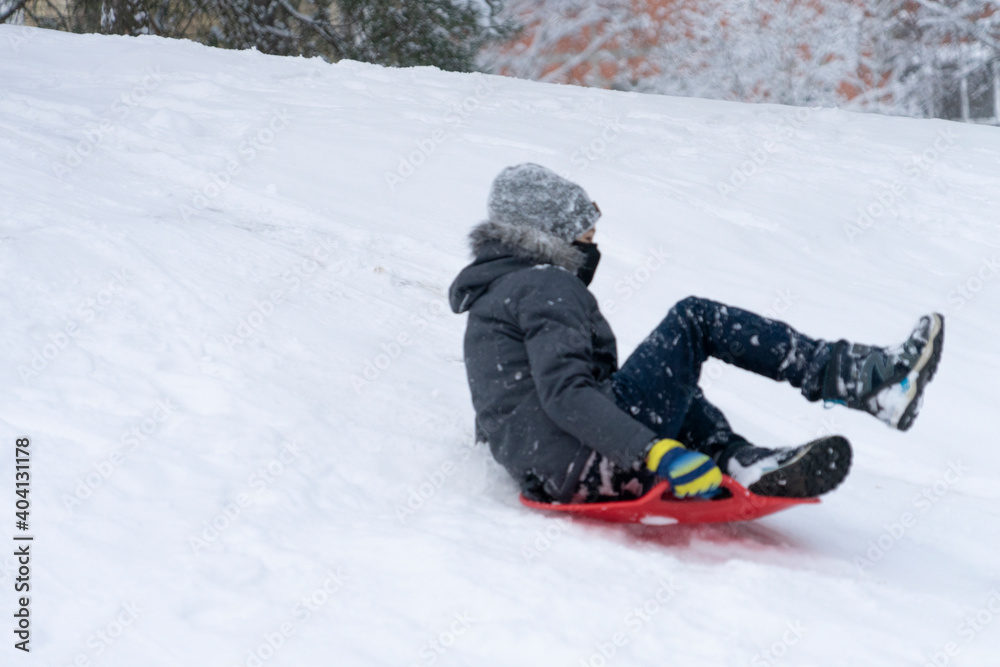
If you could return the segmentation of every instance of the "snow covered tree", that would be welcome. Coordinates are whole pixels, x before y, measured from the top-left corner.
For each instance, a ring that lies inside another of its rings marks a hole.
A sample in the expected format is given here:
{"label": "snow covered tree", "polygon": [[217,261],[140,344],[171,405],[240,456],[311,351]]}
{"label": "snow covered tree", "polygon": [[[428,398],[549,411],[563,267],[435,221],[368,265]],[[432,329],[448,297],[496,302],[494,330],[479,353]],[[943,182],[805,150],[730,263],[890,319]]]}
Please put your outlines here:
{"label": "snow covered tree", "polygon": [[520,29],[512,42],[492,44],[481,53],[480,62],[484,69],[514,77],[541,81],[607,87],[629,87],[628,81],[637,75],[630,68],[643,65],[637,62],[635,43],[651,28],[653,8],[648,10],[628,0],[508,0],[504,7],[504,14],[510,22],[517,23]]}
{"label": "snow covered tree", "polygon": [[841,99],[843,85],[855,82],[861,45],[859,29],[863,12],[851,2],[835,0],[755,0],[740,2],[729,0],[701,0],[679,3],[673,8],[669,21],[660,22],[658,38],[647,55],[656,72],[639,83],[638,89],[672,94],[755,102],[770,102],[795,105],[832,105]]}
{"label": "snow covered tree", "polygon": [[151,18],[145,7],[145,0],[103,0],[101,11],[101,31],[106,34],[131,35],[149,34],[154,31],[151,29]]}
{"label": "snow covered tree", "polygon": [[202,0],[212,7],[215,18],[205,38],[210,44],[232,48],[256,48],[267,54],[321,56],[333,60],[346,58],[394,66],[433,65],[449,70],[471,71],[480,48],[491,41],[509,37],[512,27],[498,18],[499,4],[497,0],[340,0],[326,5],[286,0]]}
{"label": "snow covered tree", "polygon": [[398,66],[435,65],[445,70],[474,71],[476,55],[489,42],[511,36],[513,26],[499,18],[500,4],[499,0],[483,0],[476,2],[469,0],[337,0],[337,20],[343,31],[342,49],[345,57],[365,61]]}
{"label": "snow covered tree", "polygon": [[506,10],[525,27],[516,41],[484,51],[483,63],[500,73],[539,80],[576,83],[661,93],[751,101],[769,101],[793,104],[831,103],[845,83],[855,78],[859,49],[859,24],[864,12],[851,0],[605,0],[590,2],[579,0],[510,0]]}
{"label": "snow covered tree", "polygon": [[501,0],[335,0],[329,3],[317,3],[310,0],[69,0],[63,4],[47,0],[0,0],[0,17],[12,16],[21,8],[34,25],[78,32],[100,32],[131,35],[154,34],[170,37],[188,37],[215,46],[240,49],[255,48],[268,54],[318,56],[331,60],[348,58],[394,66],[433,65],[449,70],[470,71],[475,69],[477,53],[488,43],[509,38],[514,31],[513,23],[500,17]]}
{"label": "snow covered tree", "polygon": [[211,12],[215,18],[208,27],[207,42],[212,45],[238,49],[256,48],[264,53],[279,55],[317,55],[300,47],[301,33],[296,29],[298,21],[292,16],[291,11],[298,11],[292,6],[288,6],[280,0],[210,0]]}
{"label": "snow covered tree", "polygon": [[892,93],[890,98],[870,90],[867,96],[880,98],[873,106],[879,110],[910,115],[961,119],[992,118],[1000,124],[1000,8],[997,3],[974,0],[879,0],[869,9],[883,29],[871,35],[873,67],[881,67],[886,74],[883,89]]}
{"label": "snow covered tree", "polygon": [[762,0],[747,2],[716,0],[693,1],[621,0],[510,0],[506,11],[525,27],[516,41],[484,51],[483,64],[503,74],[546,81],[567,82],[662,93],[754,101],[778,101],[794,103],[829,97],[839,84],[837,76],[849,71],[856,60],[857,41],[851,30],[861,13],[846,0],[837,1],[833,10],[809,0]]}
{"label": "snow covered tree", "polygon": [[154,34],[167,37],[180,37],[189,36],[192,23],[205,15],[201,8],[202,0],[66,0],[58,2],[51,0],[28,0],[22,5],[26,23],[40,27],[82,33],[98,32],[127,35]]}
{"label": "snow covered tree", "polygon": [[28,0],[0,0],[0,24],[13,20],[20,16],[20,13]]}
{"label": "snow covered tree", "polygon": [[485,67],[507,75],[538,80],[740,101],[833,106],[919,116],[963,118],[992,116],[1000,124],[1000,12],[996,3],[979,0],[594,0],[508,0],[507,13],[525,27],[515,40],[486,49],[481,61]]}

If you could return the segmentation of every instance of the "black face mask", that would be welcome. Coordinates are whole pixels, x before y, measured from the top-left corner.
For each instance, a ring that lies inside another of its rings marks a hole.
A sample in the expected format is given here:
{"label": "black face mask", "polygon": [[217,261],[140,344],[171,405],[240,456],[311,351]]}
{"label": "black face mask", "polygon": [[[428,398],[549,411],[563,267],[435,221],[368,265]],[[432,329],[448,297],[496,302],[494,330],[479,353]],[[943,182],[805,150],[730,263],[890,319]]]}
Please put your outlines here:
{"label": "black face mask", "polygon": [[577,275],[588,287],[593,278],[600,260],[601,254],[598,249],[597,244],[578,241],[574,241],[572,245],[582,250],[585,256],[584,264],[578,270]]}

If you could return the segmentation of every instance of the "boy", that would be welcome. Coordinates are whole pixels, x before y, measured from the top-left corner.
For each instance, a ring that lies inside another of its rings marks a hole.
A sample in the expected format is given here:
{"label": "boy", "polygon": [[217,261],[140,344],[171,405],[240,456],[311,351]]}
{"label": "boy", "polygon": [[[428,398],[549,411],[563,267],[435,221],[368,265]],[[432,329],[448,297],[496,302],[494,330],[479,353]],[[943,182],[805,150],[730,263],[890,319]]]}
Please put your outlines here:
{"label": "boy", "polygon": [[852,451],[847,440],[836,435],[784,450],[758,447],[732,431],[723,414],[705,399],[697,384],[702,363],[710,356],[798,388],[807,400],[834,402],[868,412],[898,430],[908,430],[920,407],[924,388],[936,370],[943,342],[943,317],[935,313],[922,317],[908,340],[893,349],[810,339],[783,323],[704,299],[690,297],[678,303],[618,369],[615,337],[588,288],[601,256],[593,239],[600,211],[579,186],[536,164],[524,164],[504,169],[493,182],[488,201],[489,218],[469,233],[475,261],[460,273],[448,292],[454,313],[469,312],[464,345],[466,370],[476,416],[476,440],[488,442],[494,456],[517,481],[527,498],[550,502],[590,502],[639,497],[660,477],[669,480],[676,497],[712,497],[724,472],[757,494],[808,498],[834,489],[848,473]]}

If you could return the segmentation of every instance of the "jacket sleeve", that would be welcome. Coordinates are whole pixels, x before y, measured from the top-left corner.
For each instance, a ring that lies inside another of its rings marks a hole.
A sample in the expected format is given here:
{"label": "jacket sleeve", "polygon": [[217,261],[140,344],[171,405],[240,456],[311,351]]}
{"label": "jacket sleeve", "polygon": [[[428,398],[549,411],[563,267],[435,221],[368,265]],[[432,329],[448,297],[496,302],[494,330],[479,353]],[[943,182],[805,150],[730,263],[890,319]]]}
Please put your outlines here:
{"label": "jacket sleeve", "polygon": [[656,436],[654,432],[620,409],[613,399],[601,391],[594,375],[594,366],[590,311],[596,307],[593,298],[576,276],[560,267],[531,268],[548,274],[520,287],[514,307],[518,323],[524,334],[524,341],[535,386],[545,413],[557,426],[607,457],[623,468],[628,468],[643,457]]}

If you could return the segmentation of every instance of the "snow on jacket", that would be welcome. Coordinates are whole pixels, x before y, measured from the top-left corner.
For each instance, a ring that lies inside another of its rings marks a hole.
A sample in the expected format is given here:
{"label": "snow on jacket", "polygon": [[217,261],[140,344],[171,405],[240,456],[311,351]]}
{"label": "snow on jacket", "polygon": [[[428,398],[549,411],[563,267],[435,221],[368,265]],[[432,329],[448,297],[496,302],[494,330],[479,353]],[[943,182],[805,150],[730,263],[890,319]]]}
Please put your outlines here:
{"label": "snow on jacket", "polygon": [[464,358],[476,419],[476,440],[487,441],[496,460],[517,480],[526,495],[568,501],[574,494],[583,465],[594,449],[624,468],[641,459],[656,435],[617,406],[609,377],[618,369],[615,338],[595,299],[576,274],[584,254],[570,243],[530,228],[488,221],[473,228],[470,239],[475,261],[460,272],[449,291],[451,310],[469,314],[464,343]]}

